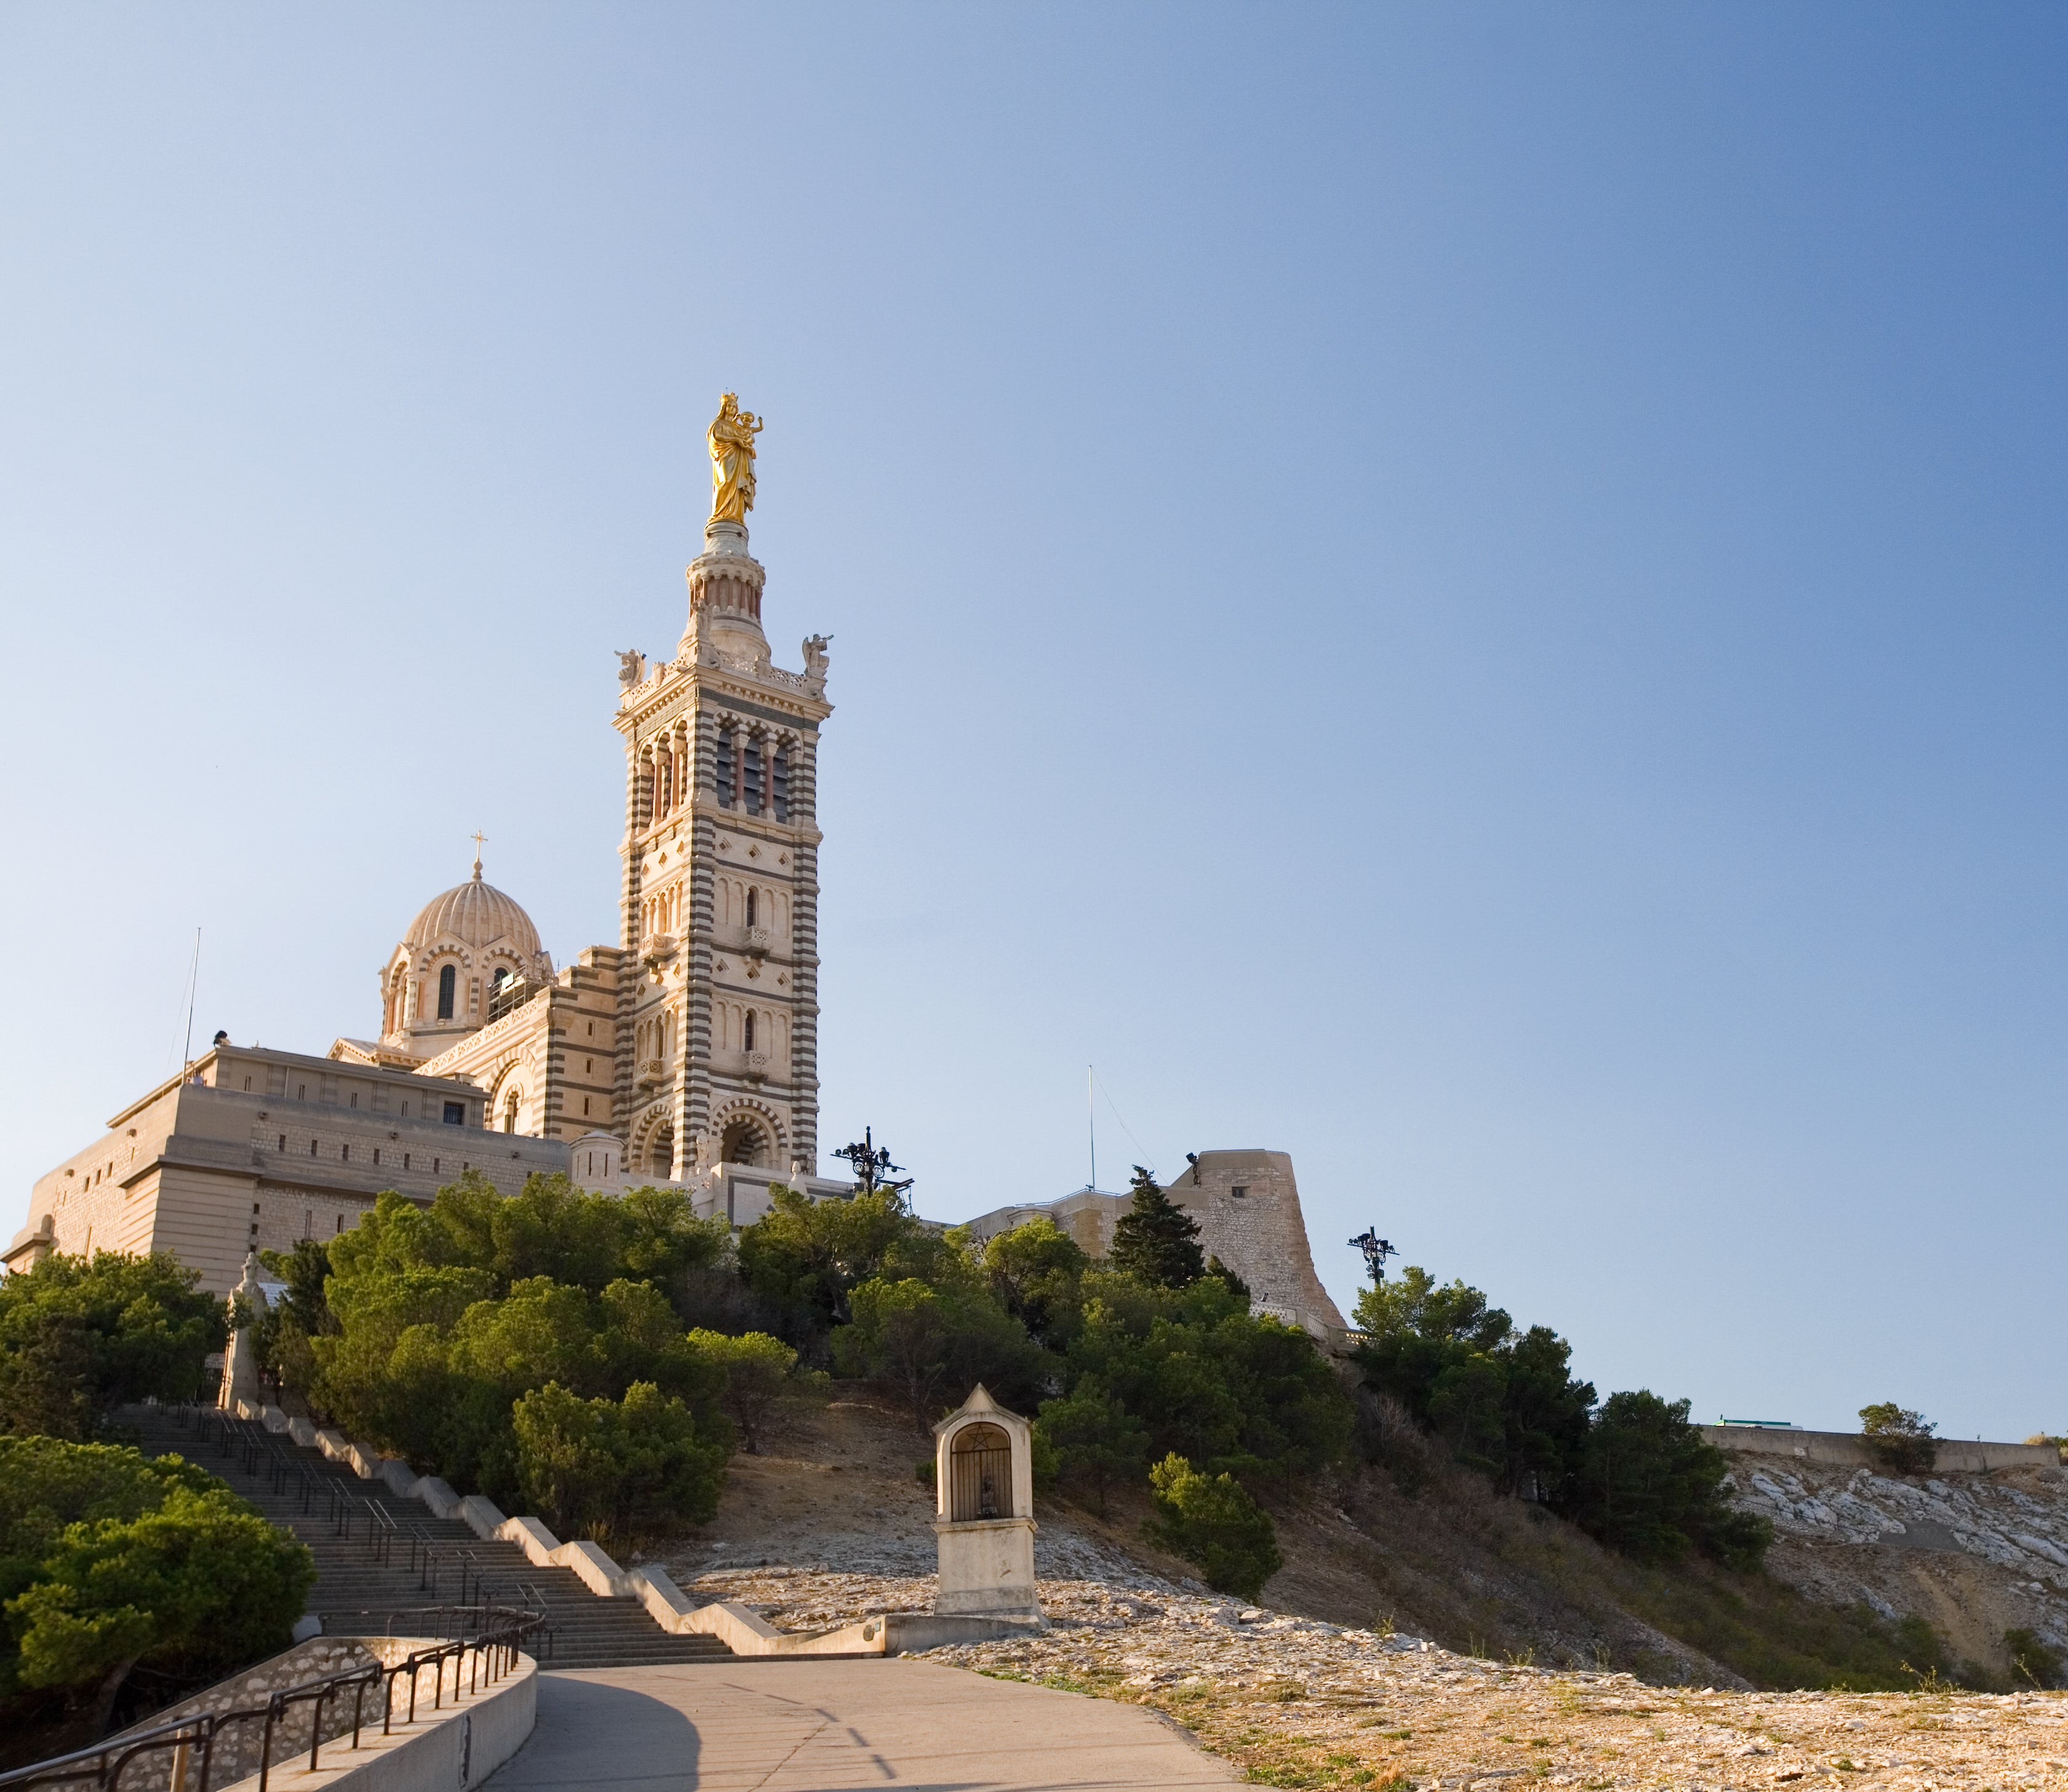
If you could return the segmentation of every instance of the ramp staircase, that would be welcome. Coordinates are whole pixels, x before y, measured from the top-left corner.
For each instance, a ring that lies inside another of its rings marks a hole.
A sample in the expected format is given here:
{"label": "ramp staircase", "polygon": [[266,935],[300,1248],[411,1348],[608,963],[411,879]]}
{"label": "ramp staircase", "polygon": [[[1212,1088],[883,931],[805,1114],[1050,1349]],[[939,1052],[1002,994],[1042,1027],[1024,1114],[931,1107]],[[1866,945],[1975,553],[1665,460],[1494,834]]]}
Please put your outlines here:
{"label": "ramp staircase", "polygon": [[308,1604],[332,1634],[410,1634],[409,1620],[428,1607],[523,1607],[547,1616],[535,1649],[543,1668],[568,1668],[733,1660],[732,1652],[715,1637],[664,1632],[637,1599],[599,1597],[569,1569],[534,1564],[514,1542],[480,1538],[461,1520],[435,1518],[425,1506],[251,1421],[237,1420],[213,1408],[132,1406],[120,1416],[150,1456],[176,1453],[220,1477],[274,1522],[309,1546],[319,1572]]}

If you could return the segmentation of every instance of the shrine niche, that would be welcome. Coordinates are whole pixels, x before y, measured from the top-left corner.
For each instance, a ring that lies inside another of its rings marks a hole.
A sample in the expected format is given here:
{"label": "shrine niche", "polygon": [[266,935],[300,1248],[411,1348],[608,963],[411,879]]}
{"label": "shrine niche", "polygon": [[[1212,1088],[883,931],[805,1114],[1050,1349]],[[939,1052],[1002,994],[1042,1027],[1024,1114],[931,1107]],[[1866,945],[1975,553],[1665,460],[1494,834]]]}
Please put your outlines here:
{"label": "shrine niche", "polygon": [[935,1426],[938,1573],[936,1613],[1039,1619],[1040,1615],[1034,1578],[1031,1428],[1028,1420],[998,1405],[979,1384],[963,1407]]}

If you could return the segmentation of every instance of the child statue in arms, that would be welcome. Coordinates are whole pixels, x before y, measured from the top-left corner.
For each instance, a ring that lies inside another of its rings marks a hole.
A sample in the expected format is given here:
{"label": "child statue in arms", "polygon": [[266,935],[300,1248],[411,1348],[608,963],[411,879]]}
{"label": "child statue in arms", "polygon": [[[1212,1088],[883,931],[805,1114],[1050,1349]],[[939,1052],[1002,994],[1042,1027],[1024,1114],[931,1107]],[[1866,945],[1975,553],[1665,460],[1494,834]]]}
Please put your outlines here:
{"label": "child statue in arms", "polygon": [[750,412],[740,410],[736,393],[723,393],[719,412],[706,433],[712,465],[713,494],[711,519],[744,522],[745,513],[753,506],[755,491],[755,437],[765,425]]}

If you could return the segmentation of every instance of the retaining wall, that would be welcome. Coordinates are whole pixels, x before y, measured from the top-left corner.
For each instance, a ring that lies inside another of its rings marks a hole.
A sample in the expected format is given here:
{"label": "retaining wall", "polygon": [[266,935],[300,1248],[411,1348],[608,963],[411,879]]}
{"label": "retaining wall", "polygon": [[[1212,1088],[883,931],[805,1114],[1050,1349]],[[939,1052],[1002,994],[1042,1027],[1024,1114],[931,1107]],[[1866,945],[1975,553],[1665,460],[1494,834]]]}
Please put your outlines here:
{"label": "retaining wall", "polygon": [[[1699,1427],[1706,1441],[1732,1453],[1779,1457],[1827,1465],[1882,1469],[1883,1465],[1858,1434],[1720,1424]],[[2055,1446],[1949,1439],[1937,1440],[1936,1471],[1980,1473],[2017,1466],[2058,1466],[2062,1457]]]}

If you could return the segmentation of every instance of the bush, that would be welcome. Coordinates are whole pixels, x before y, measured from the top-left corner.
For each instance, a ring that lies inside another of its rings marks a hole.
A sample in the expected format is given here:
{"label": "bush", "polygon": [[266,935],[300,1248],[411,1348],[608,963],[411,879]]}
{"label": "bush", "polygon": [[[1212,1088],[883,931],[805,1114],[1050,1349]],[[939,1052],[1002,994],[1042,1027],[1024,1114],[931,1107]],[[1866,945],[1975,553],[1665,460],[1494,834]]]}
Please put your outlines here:
{"label": "bush", "polygon": [[149,1460],[135,1449],[35,1437],[0,1440],[0,1591],[9,1621],[0,1641],[0,1707],[18,1701],[24,1688],[92,1693],[92,1727],[98,1734],[130,1669],[141,1664],[161,1672],[219,1672],[286,1645],[315,1575],[309,1551],[213,1477],[174,1456]]}
{"label": "bush", "polygon": [[1937,1445],[1935,1424],[1925,1420],[1921,1413],[1902,1408],[1891,1401],[1871,1404],[1859,1410],[1862,1438],[1871,1456],[1891,1473],[1926,1474],[1936,1466]]}
{"label": "bush", "polygon": [[690,1346],[723,1371],[726,1381],[719,1401],[739,1431],[749,1453],[759,1453],[759,1436],[776,1400],[788,1383],[798,1357],[796,1349],[767,1335],[754,1331],[738,1337],[700,1328],[686,1335]]}
{"label": "bush", "polygon": [[2048,1644],[2030,1628],[2020,1627],[2005,1631],[2004,1640],[2010,1660],[2013,1680],[2023,1682],[2042,1689],[2058,1689],[2063,1683],[2063,1652]]}
{"label": "bush", "polygon": [[558,1382],[550,1382],[516,1402],[512,1416],[518,1478],[524,1495],[564,1537],[577,1533],[597,1540],[646,1531],[685,1521],[706,1522],[716,1512],[727,1452],[725,1444],[700,1440],[695,1420],[682,1400],[665,1395],[652,1383],[635,1383],[620,1402],[601,1398],[584,1400]]}
{"label": "bush", "polygon": [[1172,1453],[1150,1470],[1150,1483],[1159,1516],[1143,1525],[1145,1536],[1199,1566],[1209,1587],[1254,1600],[1282,1562],[1270,1518],[1230,1474],[1208,1477],[1196,1471],[1183,1457]]}
{"label": "bush", "polygon": [[202,1388],[206,1355],[225,1344],[227,1323],[222,1302],[198,1290],[199,1274],[164,1253],[134,1257],[104,1250],[91,1258],[52,1254],[28,1272],[0,1278],[0,1432],[84,1441],[100,1432],[116,1407],[149,1397],[173,1400],[193,1397]]}

